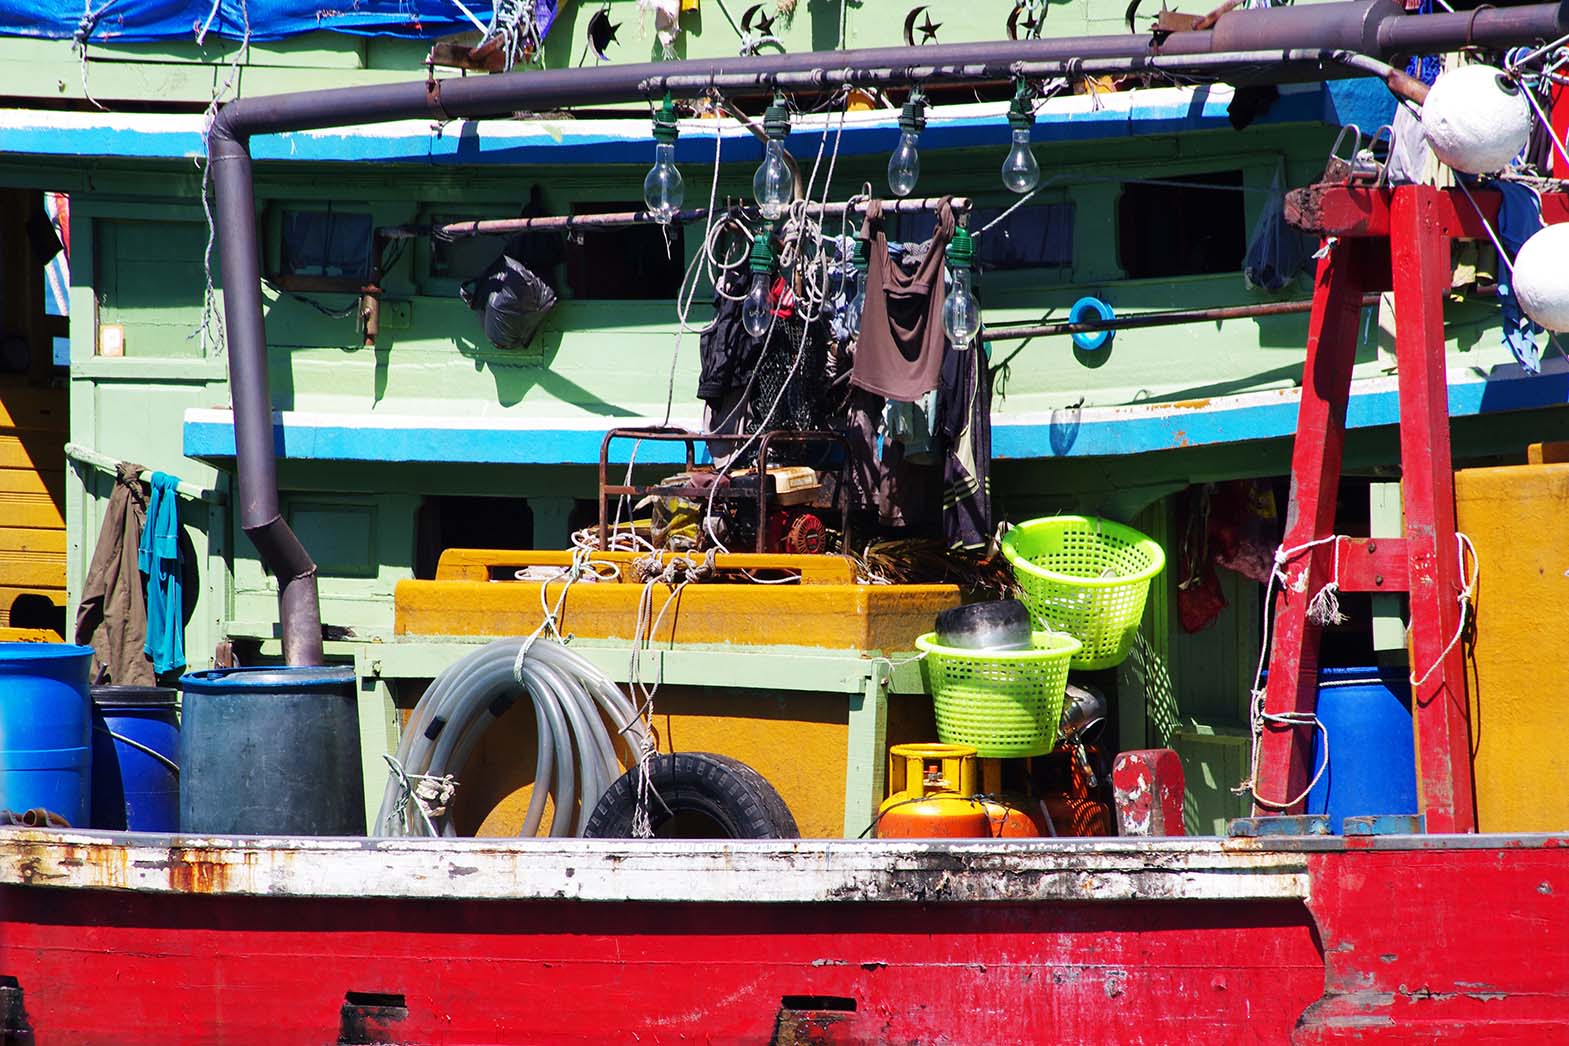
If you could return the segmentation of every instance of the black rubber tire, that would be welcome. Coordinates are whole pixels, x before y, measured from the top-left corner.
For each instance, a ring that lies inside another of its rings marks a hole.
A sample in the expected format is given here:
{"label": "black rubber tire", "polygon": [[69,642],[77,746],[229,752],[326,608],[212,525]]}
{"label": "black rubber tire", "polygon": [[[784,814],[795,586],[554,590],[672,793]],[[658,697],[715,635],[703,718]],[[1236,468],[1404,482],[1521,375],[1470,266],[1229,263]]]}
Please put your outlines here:
{"label": "black rubber tire", "polygon": [[[704,815],[720,827],[719,838],[762,839],[800,838],[799,831],[790,810],[773,786],[752,768],[734,758],[710,753],[682,753],[656,756],[650,769],[650,781],[659,798],[650,798],[650,822],[656,835],[674,814],[689,813]],[[631,838],[639,771],[636,766],[616,780],[596,804],[583,834],[586,838]]]}

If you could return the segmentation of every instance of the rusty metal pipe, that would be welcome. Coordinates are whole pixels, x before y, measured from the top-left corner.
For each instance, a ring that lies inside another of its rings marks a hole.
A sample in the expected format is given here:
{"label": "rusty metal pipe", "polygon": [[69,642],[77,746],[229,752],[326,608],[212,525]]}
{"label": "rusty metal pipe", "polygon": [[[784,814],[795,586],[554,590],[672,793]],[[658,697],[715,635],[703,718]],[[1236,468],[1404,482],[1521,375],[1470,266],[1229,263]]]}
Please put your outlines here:
{"label": "rusty metal pipe", "polygon": [[21,817],[22,826],[36,828],[72,828],[71,822],[59,814],[43,808],[33,808],[23,813]]}
{"label": "rusty metal pipe", "polygon": [[[990,328],[983,330],[982,341],[996,342],[1081,333],[1171,326],[1193,323],[1305,313],[1312,310],[1312,299],[1297,301],[1274,302],[1251,305],[1182,310],[1167,310],[1120,317],[1105,321],[1094,320],[1075,323],[1063,322],[1051,324]],[[1365,294],[1362,301],[1364,307],[1377,305],[1379,294]]]}
{"label": "rusty metal pipe", "polygon": [[[658,219],[645,210],[564,216],[547,216],[503,219],[480,219],[433,226],[404,225],[379,229],[378,234],[390,239],[405,239],[428,235],[443,239],[451,239],[473,236],[509,234],[526,231],[569,231],[582,228],[611,227],[657,223]],[[884,213],[935,211],[940,207],[943,197],[897,199],[884,201]],[[839,218],[847,212],[865,211],[865,200],[824,204],[808,203],[808,214]],[[706,220],[709,214],[707,207],[679,211],[671,221],[682,224]],[[953,197],[950,202],[955,213],[962,214],[971,211],[972,201],[966,197]]]}

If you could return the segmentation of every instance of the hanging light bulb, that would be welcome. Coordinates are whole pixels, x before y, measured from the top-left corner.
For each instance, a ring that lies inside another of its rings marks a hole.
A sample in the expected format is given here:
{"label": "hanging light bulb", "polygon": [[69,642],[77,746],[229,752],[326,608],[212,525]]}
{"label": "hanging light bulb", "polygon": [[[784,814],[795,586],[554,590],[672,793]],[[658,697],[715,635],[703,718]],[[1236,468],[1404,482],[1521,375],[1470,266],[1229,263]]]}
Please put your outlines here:
{"label": "hanging light bulb", "polygon": [[847,289],[846,310],[846,326],[852,336],[859,334],[865,301],[865,280],[869,265],[865,241],[857,237],[854,241],[851,272],[848,278],[850,282]]}
{"label": "hanging light bulb", "polygon": [[980,329],[981,321],[979,308],[973,294],[972,283],[973,240],[967,229],[961,226],[956,228],[948,246],[946,259],[952,279],[942,313],[944,331],[954,350],[968,350]]}
{"label": "hanging light bulb", "polygon": [[667,92],[662,106],[653,117],[653,135],[655,142],[655,160],[645,179],[643,190],[646,210],[661,224],[669,224],[679,212],[684,200],[684,181],[675,164],[675,144],[679,134],[676,113],[671,96]]}
{"label": "hanging light bulb", "polygon": [[794,193],[794,177],[787,159],[784,143],[790,128],[789,115],[782,95],[776,95],[774,101],[765,112],[764,123],[766,138],[763,160],[754,175],[753,186],[754,197],[764,218],[771,221],[779,218],[790,204]]}
{"label": "hanging light bulb", "polygon": [[900,139],[890,158],[887,171],[889,188],[894,195],[900,197],[908,196],[915,186],[919,176],[920,168],[917,147],[918,139],[925,126],[925,96],[918,87],[913,89],[901,112],[899,119]]}
{"label": "hanging light bulb", "polygon": [[1040,175],[1039,168],[1031,149],[1031,130],[1034,120],[1029,88],[1025,82],[1020,80],[1008,114],[1012,143],[1001,169],[1001,175],[1004,186],[1013,192],[1021,194],[1031,191],[1039,183]]}
{"label": "hanging light bulb", "polygon": [[752,276],[751,284],[742,306],[742,324],[747,333],[753,337],[764,337],[773,318],[769,300],[774,268],[774,257],[769,240],[769,232],[761,231],[755,235],[750,257],[749,266]]}

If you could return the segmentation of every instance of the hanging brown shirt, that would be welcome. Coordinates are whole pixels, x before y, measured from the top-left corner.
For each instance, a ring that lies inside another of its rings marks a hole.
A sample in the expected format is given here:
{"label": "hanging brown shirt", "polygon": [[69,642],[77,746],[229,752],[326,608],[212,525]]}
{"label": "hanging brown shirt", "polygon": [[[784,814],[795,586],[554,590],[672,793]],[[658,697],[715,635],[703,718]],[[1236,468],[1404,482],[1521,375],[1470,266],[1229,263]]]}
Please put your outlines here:
{"label": "hanging brown shirt", "polygon": [[938,385],[945,340],[941,317],[944,303],[943,273],[947,246],[956,224],[948,196],[941,203],[929,252],[913,272],[907,274],[890,260],[881,200],[870,200],[861,234],[867,243],[868,264],[863,312],[851,378],[853,385],[896,401],[913,402]]}

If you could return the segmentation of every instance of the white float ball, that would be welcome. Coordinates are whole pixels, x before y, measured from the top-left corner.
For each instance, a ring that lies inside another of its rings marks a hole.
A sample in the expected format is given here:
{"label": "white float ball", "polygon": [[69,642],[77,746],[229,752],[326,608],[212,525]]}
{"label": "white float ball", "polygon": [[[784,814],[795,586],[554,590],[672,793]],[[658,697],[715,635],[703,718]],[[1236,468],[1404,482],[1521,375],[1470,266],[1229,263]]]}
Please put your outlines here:
{"label": "white float ball", "polygon": [[1494,67],[1468,64],[1440,74],[1422,106],[1421,121],[1425,136],[1439,159],[1458,171],[1471,174],[1492,173],[1505,167],[1525,146],[1529,138],[1531,113],[1520,88]]}
{"label": "white float ball", "polygon": [[1540,326],[1555,332],[1569,331],[1569,224],[1548,225],[1530,237],[1519,251],[1513,265],[1514,290],[1519,303],[1526,315]]}

